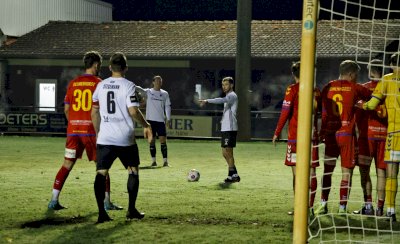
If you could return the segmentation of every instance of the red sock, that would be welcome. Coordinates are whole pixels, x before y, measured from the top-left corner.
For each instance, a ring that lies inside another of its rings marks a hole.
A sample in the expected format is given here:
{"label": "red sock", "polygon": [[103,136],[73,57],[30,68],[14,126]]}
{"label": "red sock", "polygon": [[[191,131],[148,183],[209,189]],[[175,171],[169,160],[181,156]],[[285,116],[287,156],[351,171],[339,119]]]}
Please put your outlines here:
{"label": "red sock", "polygon": [[309,206],[312,207],[313,207],[316,193],[317,187],[317,181],[316,176],[315,174],[311,176],[310,189],[310,201]]}
{"label": "red sock", "polygon": [[385,200],[378,199],[377,207],[382,208],[383,208]]}
{"label": "red sock", "polygon": [[322,180],[322,186],[321,199],[328,201],[330,191],[332,182],[332,174],[334,170],[335,166],[333,165],[329,165],[325,164],[324,167],[324,174]]}
{"label": "red sock", "polygon": [[105,192],[108,192],[109,194],[110,190],[110,178],[108,173],[106,176],[106,185]]}
{"label": "red sock", "polygon": [[349,182],[345,180],[343,180],[341,181],[340,192],[340,204],[343,205],[347,205],[347,203],[349,192]]}
{"label": "red sock", "polygon": [[365,195],[364,198],[365,202],[368,203],[372,203],[372,195]]}
{"label": "red sock", "polygon": [[70,172],[71,171],[63,166],[62,166],[58,172],[55,179],[53,186],[53,190],[54,189],[61,191],[62,188]]}

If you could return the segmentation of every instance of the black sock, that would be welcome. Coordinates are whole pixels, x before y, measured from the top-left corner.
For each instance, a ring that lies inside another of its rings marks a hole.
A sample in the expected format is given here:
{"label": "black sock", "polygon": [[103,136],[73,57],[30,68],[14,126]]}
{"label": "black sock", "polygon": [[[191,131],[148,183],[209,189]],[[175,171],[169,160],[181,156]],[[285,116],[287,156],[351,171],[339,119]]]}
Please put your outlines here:
{"label": "black sock", "polygon": [[127,188],[129,196],[129,211],[133,211],[136,207],[135,206],[138,193],[139,185],[139,175],[134,173],[132,173],[128,175]]}
{"label": "black sock", "polygon": [[237,174],[237,172],[236,167],[229,167],[228,172],[228,176],[232,176],[233,174]]}
{"label": "black sock", "polygon": [[156,157],[156,149],[155,144],[150,144],[150,153],[152,157]]}
{"label": "black sock", "polygon": [[163,157],[163,158],[167,158],[167,144],[166,143],[162,143],[161,146],[161,150]]}
{"label": "black sock", "polygon": [[104,208],[105,188],[107,187],[105,186],[106,180],[106,176],[99,174],[97,174],[95,180],[94,184],[94,188],[96,199],[97,204],[99,211],[99,215],[106,214],[106,212]]}

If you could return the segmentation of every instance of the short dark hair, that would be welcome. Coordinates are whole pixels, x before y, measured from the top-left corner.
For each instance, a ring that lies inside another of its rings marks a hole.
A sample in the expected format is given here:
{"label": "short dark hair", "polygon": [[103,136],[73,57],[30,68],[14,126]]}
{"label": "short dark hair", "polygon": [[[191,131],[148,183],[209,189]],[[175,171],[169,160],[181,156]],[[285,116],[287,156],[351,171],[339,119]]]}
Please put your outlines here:
{"label": "short dark hair", "polygon": [[111,56],[110,61],[111,70],[115,72],[120,72],[124,71],[127,67],[127,59],[125,55],[121,52],[116,52]]}
{"label": "short dark hair", "polygon": [[234,84],[234,81],[232,77],[225,77],[221,80],[224,81],[226,81],[224,80],[229,81],[230,84]]}
{"label": "short dark hair", "polygon": [[300,76],[300,61],[296,61],[298,62],[293,62],[291,67],[291,71],[293,75],[297,78],[301,77]]}
{"label": "short dark hair", "polygon": [[399,61],[400,56],[400,52],[397,52],[391,55],[389,64],[393,66],[395,66],[400,67],[400,59]]}
{"label": "short dark hair", "polygon": [[360,67],[355,61],[351,60],[345,60],[340,64],[339,69],[340,76],[341,75],[347,75],[351,73],[358,73],[360,69]]}
{"label": "short dark hair", "polygon": [[380,76],[382,76],[383,72],[383,61],[379,59],[374,59],[370,61],[368,65],[368,70],[369,68],[370,72],[374,72],[379,73]]}
{"label": "short dark hair", "polygon": [[89,51],[85,53],[83,58],[84,68],[87,69],[91,68],[95,62],[99,63],[100,66],[102,62],[102,57],[99,52],[95,51]]}

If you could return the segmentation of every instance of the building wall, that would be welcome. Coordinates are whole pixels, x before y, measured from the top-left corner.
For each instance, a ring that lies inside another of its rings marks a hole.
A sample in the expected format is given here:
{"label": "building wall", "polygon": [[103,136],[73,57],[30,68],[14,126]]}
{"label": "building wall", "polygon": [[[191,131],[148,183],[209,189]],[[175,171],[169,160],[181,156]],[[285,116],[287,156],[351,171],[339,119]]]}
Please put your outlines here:
{"label": "building wall", "polygon": [[104,22],[108,22],[112,21],[112,5],[98,0],[0,0],[0,28],[6,36],[21,36],[45,24],[50,20],[75,21]]}

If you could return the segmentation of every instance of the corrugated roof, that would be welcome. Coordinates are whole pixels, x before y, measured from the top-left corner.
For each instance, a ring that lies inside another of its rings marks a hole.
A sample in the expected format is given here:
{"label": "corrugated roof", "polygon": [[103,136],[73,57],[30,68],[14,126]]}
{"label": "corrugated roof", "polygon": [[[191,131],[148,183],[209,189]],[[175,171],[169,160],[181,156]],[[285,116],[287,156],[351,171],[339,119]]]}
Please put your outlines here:
{"label": "corrugated roof", "polygon": [[[140,21],[97,23],[58,21],[50,21],[49,23],[21,37],[14,44],[0,47],[0,57],[37,58],[80,58],[87,50],[97,50],[105,56],[109,56],[116,51],[122,51],[130,58],[144,59],[155,58],[203,58],[207,57],[220,58],[233,58],[236,54],[236,21]],[[317,47],[318,57],[332,57],[358,55],[368,56],[371,50],[382,51],[392,41],[399,40],[400,30],[400,20],[376,20],[373,24],[369,21],[334,20],[318,22]],[[301,21],[293,20],[291,21],[252,21],[252,57],[258,58],[275,57],[297,57],[300,52],[301,28]],[[358,45],[357,51],[348,45]]]}

